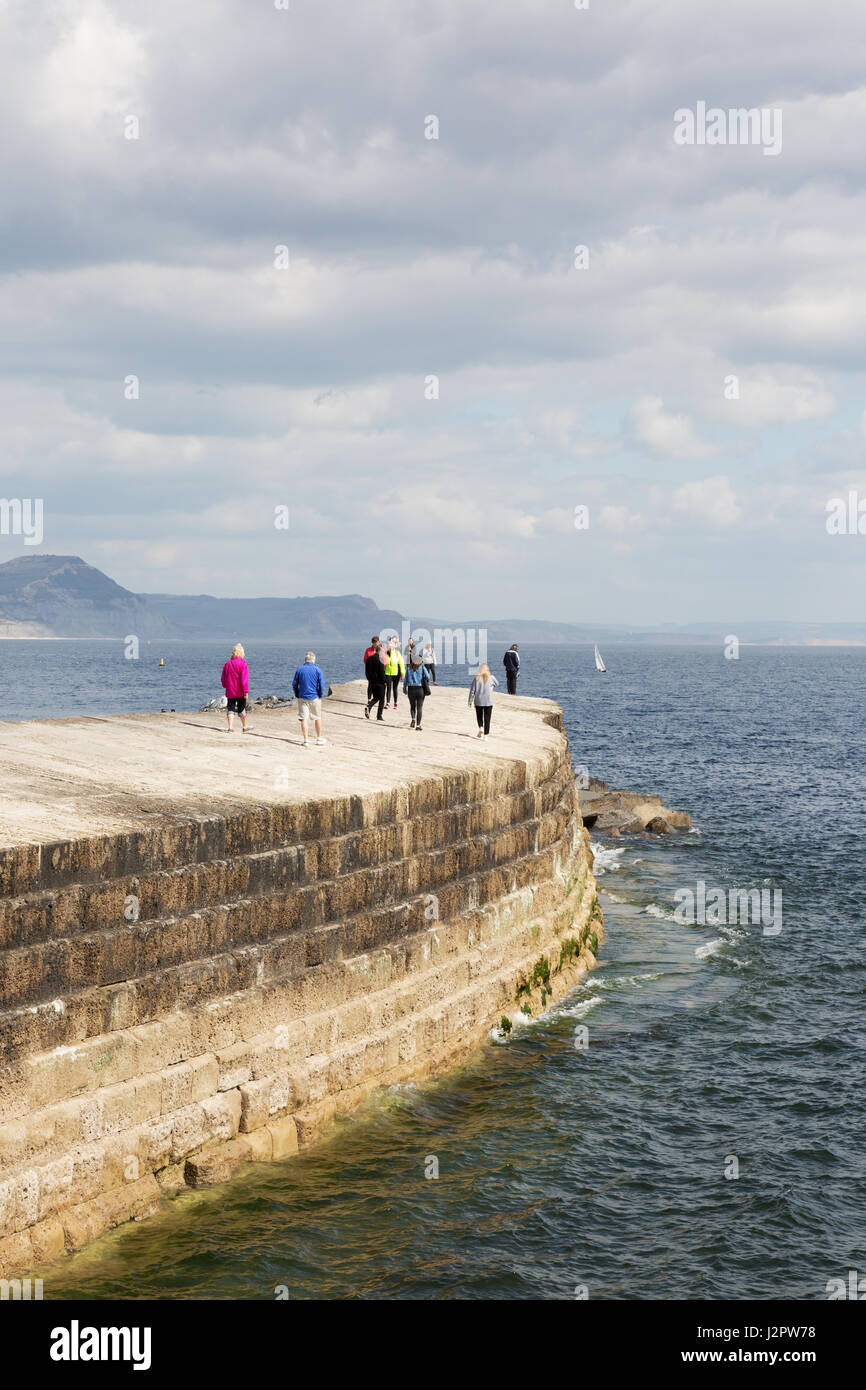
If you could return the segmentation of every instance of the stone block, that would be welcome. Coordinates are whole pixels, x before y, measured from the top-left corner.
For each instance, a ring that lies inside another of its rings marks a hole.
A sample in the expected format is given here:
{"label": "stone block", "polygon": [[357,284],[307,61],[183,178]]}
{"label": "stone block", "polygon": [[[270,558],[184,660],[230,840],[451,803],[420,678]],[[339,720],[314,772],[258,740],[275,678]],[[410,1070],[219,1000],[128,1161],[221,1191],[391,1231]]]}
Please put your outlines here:
{"label": "stone block", "polygon": [[222,1091],[234,1089],[251,1079],[252,1073],[252,1049],[249,1043],[239,1042],[217,1053],[218,1073],[217,1090]]}
{"label": "stone block", "polygon": [[272,1157],[275,1161],[289,1157],[298,1152],[298,1132],[295,1120],[291,1115],[271,1122],[266,1127],[272,1141]]}
{"label": "stone block", "polygon": [[270,1161],[273,1156],[273,1137],[269,1126],[265,1126],[244,1136],[249,1146],[251,1160],[258,1162]]}
{"label": "stone block", "polygon": [[207,1141],[223,1140],[235,1137],[238,1133],[241,1119],[242,1103],[239,1091],[233,1091],[220,1093],[200,1103],[204,1118]]}
{"label": "stone block", "polygon": [[185,1171],[185,1161],[174,1164],[170,1164],[159,1170],[155,1176],[162,1192],[173,1192],[178,1191],[186,1186]]}
{"label": "stone block", "polygon": [[32,1268],[36,1262],[34,1257],[30,1235],[27,1230],[0,1239],[0,1277],[8,1278],[19,1277],[24,1272]]}
{"label": "stone block", "polygon": [[256,1130],[266,1123],[269,1117],[269,1104],[272,1078],[267,1077],[241,1085],[238,1089],[241,1102],[240,1130],[244,1132]]}
{"label": "stone block", "polygon": [[59,1258],[64,1252],[65,1246],[64,1231],[61,1221],[56,1218],[49,1218],[30,1227],[28,1233],[31,1241],[33,1262],[34,1266],[44,1265]]}
{"label": "stone block", "polygon": [[204,1110],[200,1104],[186,1106],[173,1114],[172,1118],[170,1155],[173,1162],[177,1162],[202,1146],[207,1137]]}
{"label": "stone block", "polygon": [[335,1098],[327,1097],[295,1112],[294,1117],[297,1129],[298,1146],[301,1150],[313,1144],[333,1120],[336,1112]]}
{"label": "stone block", "polygon": [[249,1142],[245,1138],[231,1140],[188,1158],[185,1165],[185,1180],[187,1185],[197,1188],[227,1181],[244,1164],[250,1161],[252,1155]]}
{"label": "stone block", "polygon": [[89,1201],[75,1205],[61,1214],[66,1250],[72,1252],[82,1248],[100,1235],[127,1220],[139,1220],[155,1213],[159,1205],[161,1190],[154,1176],[148,1175],[137,1182],[98,1196]]}

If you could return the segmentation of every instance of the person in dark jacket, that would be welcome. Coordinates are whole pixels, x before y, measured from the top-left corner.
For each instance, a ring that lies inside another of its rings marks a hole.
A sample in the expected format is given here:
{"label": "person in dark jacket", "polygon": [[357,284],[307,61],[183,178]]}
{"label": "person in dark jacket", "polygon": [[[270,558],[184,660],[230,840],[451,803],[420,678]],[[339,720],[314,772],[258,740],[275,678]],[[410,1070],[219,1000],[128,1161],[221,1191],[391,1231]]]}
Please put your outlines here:
{"label": "person in dark jacket", "polygon": [[[370,645],[364,654],[363,658],[365,670],[367,662],[370,656],[374,654],[376,650],[376,646],[379,642],[379,635],[374,635],[371,639]],[[368,681],[367,699],[370,699],[372,692]]]}
{"label": "person in dark jacket", "polygon": [[378,702],[377,720],[382,720],[386,689],[386,681],[385,668],[381,655],[381,643],[377,642],[373,650],[365,662],[365,674],[367,679],[369,695],[365,710],[365,717],[369,720],[371,707]]}
{"label": "person in dark jacket", "polygon": [[503,664],[506,670],[507,688],[507,693],[513,695],[517,694],[517,684],[520,662],[517,644],[513,644],[503,657]]}
{"label": "person in dark jacket", "polygon": [[416,651],[411,655],[409,665],[405,672],[403,688],[409,699],[411,718],[410,728],[421,731],[422,723],[423,704],[429,689],[429,679],[420,654]]}

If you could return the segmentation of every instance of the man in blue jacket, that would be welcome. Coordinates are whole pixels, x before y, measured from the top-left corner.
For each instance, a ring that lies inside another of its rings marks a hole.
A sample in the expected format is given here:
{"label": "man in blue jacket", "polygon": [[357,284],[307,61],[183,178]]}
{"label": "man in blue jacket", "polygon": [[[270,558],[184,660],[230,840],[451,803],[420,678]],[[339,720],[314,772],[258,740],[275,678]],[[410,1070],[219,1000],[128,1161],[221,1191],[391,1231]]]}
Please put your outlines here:
{"label": "man in blue jacket", "polygon": [[507,693],[514,695],[517,691],[517,682],[520,662],[517,644],[512,644],[511,648],[504,654],[503,663],[506,671],[507,685]]}
{"label": "man in blue jacket", "polygon": [[324,677],[313,652],[307,652],[305,658],[304,664],[298,667],[293,678],[293,690],[298,702],[298,717],[300,721],[304,747],[308,747],[308,724],[311,713],[315,723],[316,743],[321,746],[327,742],[322,735],[321,702],[325,692]]}

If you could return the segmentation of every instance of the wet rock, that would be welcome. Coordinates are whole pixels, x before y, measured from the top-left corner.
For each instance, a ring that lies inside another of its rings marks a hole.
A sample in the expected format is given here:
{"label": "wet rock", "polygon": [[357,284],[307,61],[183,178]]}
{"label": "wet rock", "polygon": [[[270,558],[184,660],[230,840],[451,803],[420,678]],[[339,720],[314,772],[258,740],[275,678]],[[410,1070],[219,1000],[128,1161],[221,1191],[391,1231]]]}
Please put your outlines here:
{"label": "wet rock", "polygon": [[655,834],[671,834],[675,833],[672,825],[662,816],[655,816],[646,824],[645,829],[649,832]]}
{"label": "wet rock", "polygon": [[584,817],[584,822],[588,827],[607,834],[640,833],[644,828],[643,823],[629,812],[612,810],[602,812],[596,815],[591,814]]}
{"label": "wet rock", "polygon": [[576,782],[578,798],[583,822],[587,829],[613,835],[640,833],[671,833],[675,830],[688,829],[691,824],[689,813],[668,809],[657,795],[610,788],[608,784],[595,778],[587,779],[587,786],[582,786],[579,777]]}

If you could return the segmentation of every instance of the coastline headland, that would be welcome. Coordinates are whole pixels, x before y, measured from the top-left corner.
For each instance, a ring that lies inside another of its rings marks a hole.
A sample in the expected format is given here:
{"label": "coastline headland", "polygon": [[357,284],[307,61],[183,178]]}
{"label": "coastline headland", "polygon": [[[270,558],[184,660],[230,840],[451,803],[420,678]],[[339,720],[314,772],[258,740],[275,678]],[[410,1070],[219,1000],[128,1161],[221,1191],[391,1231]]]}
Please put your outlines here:
{"label": "coastline headland", "polygon": [[336,1115],[348,1113],[375,1087],[440,1074],[463,1058],[504,1018],[545,1008],[592,968],[604,928],[561,712],[551,700],[499,696],[490,743],[476,741],[464,691],[439,686],[426,704],[424,734],[409,730],[406,705],[385,724],[365,721],[362,682],[336,687],[324,704],[326,747],[301,748],[295,708],[256,712],[251,733],[226,735],[220,714],[185,713],[0,723],[0,1188],[0,1277],[16,1277],[78,1249],[121,1222],[152,1215],[166,1191],[224,1181],[246,1163],[284,1158],[316,1141]]}

